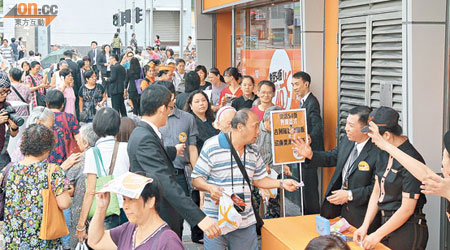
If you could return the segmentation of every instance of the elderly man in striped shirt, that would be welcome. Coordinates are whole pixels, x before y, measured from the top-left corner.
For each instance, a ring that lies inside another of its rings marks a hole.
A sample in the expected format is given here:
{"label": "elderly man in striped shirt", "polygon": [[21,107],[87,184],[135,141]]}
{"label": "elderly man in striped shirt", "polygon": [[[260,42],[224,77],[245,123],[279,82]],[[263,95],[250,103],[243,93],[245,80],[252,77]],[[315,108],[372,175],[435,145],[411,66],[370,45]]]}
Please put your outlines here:
{"label": "elderly man in striped shirt", "polygon": [[244,178],[235,160],[232,155],[231,149],[226,136],[230,139],[232,145],[238,153],[248,175],[250,180],[255,187],[268,189],[277,188],[282,188],[289,191],[293,191],[297,189],[299,184],[293,180],[278,180],[270,178],[267,175],[265,166],[258,152],[255,142],[259,133],[259,120],[256,114],[246,108],[236,113],[232,121],[232,129],[230,133],[226,134],[222,133],[209,139],[205,143],[192,173],[193,185],[200,190],[206,192],[203,211],[209,216],[217,221],[219,211],[218,206],[218,202],[223,193],[230,195],[235,194],[243,199],[246,203],[245,210],[240,213],[242,217],[242,221],[238,229],[214,239],[209,239],[204,236],[204,249],[226,249],[235,250],[239,249],[252,250],[257,249],[256,221],[251,204],[251,191]]}

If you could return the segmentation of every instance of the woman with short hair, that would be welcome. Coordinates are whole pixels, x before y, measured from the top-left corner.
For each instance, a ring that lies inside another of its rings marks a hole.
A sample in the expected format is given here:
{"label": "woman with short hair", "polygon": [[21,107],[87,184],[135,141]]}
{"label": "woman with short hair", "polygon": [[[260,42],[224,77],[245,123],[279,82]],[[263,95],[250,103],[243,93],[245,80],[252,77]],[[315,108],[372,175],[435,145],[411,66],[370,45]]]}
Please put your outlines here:
{"label": "woman with short hair", "polygon": [[76,164],[71,168],[67,171],[67,177],[74,190],[72,200],[71,212],[70,217],[71,225],[69,226],[70,238],[70,248],[75,249],[77,244],[79,241],[76,235],[76,223],[79,219],[86,190],[86,176],[83,172],[85,164],[85,153],[89,148],[93,147],[98,139],[97,135],[93,129],[92,123],[83,125],[80,129],[79,136],[77,143],[81,151],[82,152],[77,164]]}
{"label": "woman with short hair", "polygon": [[49,156],[49,162],[54,163],[60,164],[67,159],[70,149],[66,148],[66,142],[70,141],[72,136],[75,139],[77,139],[79,131],[79,125],[77,120],[73,114],[67,113],[63,111],[64,109],[65,98],[63,93],[59,90],[54,89],[49,91],[46,96],[47,108],[54,112],[55,118],[53,129],[54,133],[57,138],[57,142],[54,149]]}
{"label": "woman with short hair", "polygon": [[[120,127],[120,116],[117,111],[109,107],[105,107],[97,111],[93,121],[93,129],[99,138],[95,145],[95,147],[99,150],[105,172],[109,175],[111,162],[113,161],[114,151],[115,147],[117,147],[117,153],[114,168],[112,174],[115,177],[119,176],[124,173],[128,172],[130,164],[127,151],[127,143],[121,142],[116,142],[115,136],[118,134]],[[73,223],[78,223],[76,227],[76,236],[81,242],[87,238],[86,229],[86,224],[89,212],[93,202],[98,175],[95,157],[93,147],[87,150],[85,154],[85,165],[83,173],[87,175],[87,185],[78,222],[73,221]],[[105,220],[105,224],[108,229],[113,228],[121,224],[121,216],[117,215],[110,215]],[[121,196],[118,195],[119,207],[122,208],[123,200]],[[121,214],[123,211],[121,208]]]}
{"label": "woman with short hair", "polygon": [[124,210],[129,220],[127,223],[109,230],[105,230],[104,224],[105,216],[109,202],[110,193],[102,193],[97,196],[97,205],[95,214],[91,221],[88,242],[89,245],[95,249],[149,249],[162,250],[166,249],[175,250],[183,250],[184,248],[181,241],[174,231],[172,231],[168,225],[159,215],[159,207],[162,197],[160,184],[156,178],[152,176],[152,182],[146,184],[141,193],[138,199],[129,198],[124,196]]}
{"label": "woman with short hair", "polygon": [[19,106],[15,106],[16,114],[22,116],[28,116],[30,112],[29,111],[29,104],[32,99],[32,95],[29,87],[22,83],[21,79],[23,74],[19,68],[12,68],[9,72],[9,77],[11,84],[11,93],[7,97],[5,101],[10,102],[14,101],[23,103]]}
{"label": "woman with short hair", "polygon": [[64,69],[60,71],[60,75],[64,82],[65,83],[57,88],[62,92],[63,92],[65,100],[65,105],[64,112],[65,112],[69,114],[75,115],[75,104],[76,98],[73,87],[74,85],[74,79],[73,72],[69,69]]}
{"label": "woman with short hair", "polygon": [[[54,164],[49,164],[46,160],[55,143],[55,138],[53,132],[48,128],[41,124],[33,124],[24,131],[23,137],[23,141],[20,148],[25,157],[22,161],[12,164],[8,171],[0,173],[0,183],[5,177],[5,183],[4,188],[5,194],[5,209],[3,229],[3,243],[4,249],[56,249],[61,246],[61,239],[51,240],[41,240],[39,237],[43,214],[43,201],[41,193],[44,189],[51,189],[56,198],[58,208],[62,210],[69,208],[71,204],[70,196],[68,191],[70,187],[68,181],[62,168]],[[48,186],[50,176],[51,187]]]}
{"label": "woman with short hair", "polygon": [[85,80],[86,84],[82,85],[79,91],[79,104],[80,116],[79,118],[80,122],[92,122],[93,119],[96,113],[97,109],[103,107],[106,102],[107,98],[105,90],[101,84],[97,84],[97,77],[95,72],[91,70],[85,72],[82,76]]}

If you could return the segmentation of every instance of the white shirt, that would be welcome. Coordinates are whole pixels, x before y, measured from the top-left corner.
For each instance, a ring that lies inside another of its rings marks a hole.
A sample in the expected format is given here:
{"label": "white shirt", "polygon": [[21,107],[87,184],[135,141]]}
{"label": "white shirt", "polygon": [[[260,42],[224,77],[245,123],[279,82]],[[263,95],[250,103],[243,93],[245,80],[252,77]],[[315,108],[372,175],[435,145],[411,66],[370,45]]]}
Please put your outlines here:
{"label": "white shirt", "polygon": [[303,106],[303,104],[309,96],[311,93],[312,92],[308,92],[300,101],[301,106]]}
{"label": "white shirt", "polygon": [[55,88],[58,89],[65,84],[64,81],[64,79],[60,76],[60,72],[59,71],[55,71],[57,72],[54,72],[55,80]]}
{"label": "white shirt", "polygon": [[[107,174],[109,174],[109,169],[111,162],[114,148],[115,140],[114,136],[107,136],[102,138],[101,138],[96,142],[96,146],[100,151],[104,167]],[[127,151],[127,143],[121,142],[120,141],[119,145],[116,161],[112,175],[115,177],[117,177],[129,171],[130,163]],[[89,148],[85,154],[85,164],[83,174],[93,174],[97,175],[97,169],[93,149]],[[123,200],[122,196],[118,195],[119,205],[122,209]],[[103,172],[100,176],[104,176]]]}
{"label": "white shirt", "polygon": [[143,119],[141,120],[143,121],[150,125],[155,132],[161,140],[162,136],[162,135],[159,130],[158,127],[151,122],[147,121]]}
{"label": "white shirt", "polygon": [[[359,155],[370,138],[367,138],[366,140],[360,143],[357,143],[355,142],[357,153],[357,155],[355,159],[353,160],[356,160]],[[350,155],[352,154],[350,151],[350,153],[349,157],[348,157],[343,169],[342,174],[343,184],[345,181],[345,176],[347,171],[349,170],[350,166],[347,165],[352,163],[347,162],[350,160]],[[353,152],[353,149],[352,150]]]}

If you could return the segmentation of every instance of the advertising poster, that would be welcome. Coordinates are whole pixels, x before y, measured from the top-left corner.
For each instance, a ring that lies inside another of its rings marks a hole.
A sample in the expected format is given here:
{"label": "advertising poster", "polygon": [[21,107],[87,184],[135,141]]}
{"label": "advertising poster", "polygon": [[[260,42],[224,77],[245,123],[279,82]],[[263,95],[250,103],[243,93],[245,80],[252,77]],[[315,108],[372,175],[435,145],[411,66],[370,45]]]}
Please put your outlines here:
{"label": "advertising poster", "polygon": [[272,144],[273,164],[275,165],[304,162],[304,157],[299,156],[292,148],[292,141],[296,138],[302,138],[308,143],[307,131],[306,114],[306,109],[294,109],[296,110],[291,110],[271,111],[271,117]]}
{"label": "advertising poster", "polygon": [[255,50],[241,50],[241,57],[242,71],[243,75],[250,75],[254,77],[257,85],[261,80],[271,80],[276,85],[276,93],[273,102],[276,105],[281,107],[286,110],[298,108],[300,101],[292,90],[292,75],[301,70],[301,54],[300,49],[269,49]]}

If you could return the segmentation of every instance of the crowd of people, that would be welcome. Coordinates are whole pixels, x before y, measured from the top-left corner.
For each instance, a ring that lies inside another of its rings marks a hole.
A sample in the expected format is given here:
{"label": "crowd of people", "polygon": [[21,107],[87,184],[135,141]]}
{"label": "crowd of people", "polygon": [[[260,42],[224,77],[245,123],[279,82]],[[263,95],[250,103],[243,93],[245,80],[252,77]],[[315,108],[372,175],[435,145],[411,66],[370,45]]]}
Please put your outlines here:
{"label": "crowd of people", "polygon": [[[292,175],[291,165],[273,165],[270,112],[283,109],[272,102],[277,88],[270,80],[255,81],[252,75],[242,75],[236,67],[230,67],[221,72],[216,68],[207,69],[201,64],[191,69],[183,58],[173,59],[174,52],[167,49],[164,60],[153,47],[147,48],[149,58],[144,58],[136,45],[120,52],[121,41],[115,37],[112,45],[105,44],[100,51],[94,40],[87,56],[78,61],[73,59],[73,51],[67,50],[53,70],[42,69],[38,60],[24,61],[20,67],[0,72],[0,160],[2,189],[5,193],[4,234],[5,249],[73,249],[82,241],[94,249],[183,249],[181,241],[184,220],[190,225],[192,241],[203,244],[205,249],[258,249],[259,206],[265,206],[263,216],[267,218],[279,217],[280,197],[272,198],[267,189],[297,190],[301,185],[294,179],[281,179],[281,174]],[[373,109],[362,105],[349,110],[345,128],[346,134],[335,149],[324,152],[323,127],[319,103],[310,89],[311,77],[307,72],[295,72],[292,77],[292,89],[306,112],[309,140],[295,139],[292,146],[296,153],[308,159],[303,165],[304,199],[304,214],[320,214],[327,218],[343,217],[357,229],[353,237],[367,250],[381,242],[393,249],[425,249],[429,236],[423,207],[427,201],[423,193],[440,195],[450,200],[450,156],[450,132],[444,137],[443,176],[436,174],[424,165],[424,159],[402,133],[398,112],[388,107]],[[39,238],[44,205],[40,194],[43,189],[51,189],[64,216],[70,233],[62,238],[46,240]],[[96,194],[100,179],[105,176],[116,178],[129,171],[152,178],[153,182],[146,185],[138,199],[120,195]],[[238,227],[223,235],[218,224],[219,203],[224,195],[235,196],[246,204],[239,214],[243,217]],[[333,167],[337,168],[329,184],[323,202],[319,201],[317,167]],[[306,249],[313,249],[328,244],[349,249],[339,238],[332,236],[314,239]],[[19,135],[15,152],[6,151],[9,139]],[[14,101],[26,103],[16,108],[15,113],[8,109]],[[117,212],[109,213],[110,203],[118,204]],[[268,204],[257,202],[253,208],[253,198],[268,200]],[[22,128],[20,117],[26,117],[27,121]]]}

